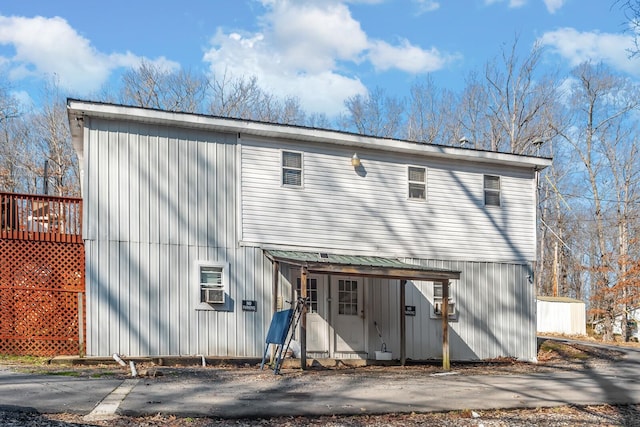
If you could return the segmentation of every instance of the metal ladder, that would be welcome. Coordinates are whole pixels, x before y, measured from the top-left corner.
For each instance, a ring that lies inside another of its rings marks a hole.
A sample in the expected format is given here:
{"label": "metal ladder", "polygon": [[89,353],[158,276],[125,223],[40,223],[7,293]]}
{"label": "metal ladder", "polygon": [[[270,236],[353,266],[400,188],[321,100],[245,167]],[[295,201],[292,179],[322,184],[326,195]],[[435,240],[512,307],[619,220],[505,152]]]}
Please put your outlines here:
{"label": "metal ladder", "polygon": [[295,330],[300,320],[304,307],[308,304],[309,298],[298,298],[293,309],[279,311],[274,314],[267,336],[265,349],[260,369],[263,370],[270,344],[277,345],[274,364],[274,373],[279,374],[284,359],[283,354],[285,355],[293,338]]}

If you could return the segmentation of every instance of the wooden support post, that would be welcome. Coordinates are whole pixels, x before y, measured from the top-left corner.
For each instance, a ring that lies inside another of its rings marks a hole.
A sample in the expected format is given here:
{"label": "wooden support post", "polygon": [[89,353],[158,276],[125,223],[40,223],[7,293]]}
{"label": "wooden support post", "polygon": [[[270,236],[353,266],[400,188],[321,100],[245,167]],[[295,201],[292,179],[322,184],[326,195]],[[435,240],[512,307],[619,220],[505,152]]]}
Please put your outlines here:
{"label": "wooden support post", "polygon": [[300,337],[301,359],[301,368],[306,371],[307,359],[306,355],[307,349],[307,321],[306,317],[307,313],[307,306],[306,302],[307,294],[307,286],[308,272],[306,267],[301,267],[301,294],[300,296],[305,302],[302,308],[300,327]]}
{"label": "wooden support post", "polygon": [[450,370],[449,343],[448,319],[449,293],[449,281],[445,279],[442,283],[442,321],[443,343],[442,351],[443,363],[443,368],[446,372]]}
{"label": "wooden support post", "polygon": [[406,285],[407,281],[403,279],[400,282],[400,347],[400,362],[401,366],[405,366],[406,362],[406,322],[405,309]]}
{"label": "wooden support post", "polygon": [[[278,309],[279,281],[280,276],[279,273],[279,262],[274,262],[273,279],[273,296],[272,309],[274,316]],[[271,344],[271,360],[274,360],[275,356],[276,349],[276,345]]]}

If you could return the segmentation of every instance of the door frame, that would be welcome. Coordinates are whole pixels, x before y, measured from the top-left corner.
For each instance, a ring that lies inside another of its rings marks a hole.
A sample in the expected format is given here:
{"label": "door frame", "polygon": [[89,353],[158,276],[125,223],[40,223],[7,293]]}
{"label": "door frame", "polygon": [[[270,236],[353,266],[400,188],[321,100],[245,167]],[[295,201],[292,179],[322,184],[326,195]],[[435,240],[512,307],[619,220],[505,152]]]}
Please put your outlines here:
{"label": "door frame", "polygon": [[[328,305],[329,309],[330,327],[331,336],[330,337],[330,355],[334,358],[346,359],[350,358],[363,359],[368,359],[369,338],[368,333],[369,329],[368,325],[369,309],[367,303],[369,296],[368,289],[368,278],[363,276],[355,275],[327,275],[327,280],[330,299]],[[338,313],[337,307],[338,302],[337,297],[338,281],[341,280],[356,280],[362,288],[358,294],[362,301],[358,301],[358,315],[362,322],[362,351],[337,351],[337,342],[336,325]],[[334,285],[335,284],[336,293],[334,296]]]}

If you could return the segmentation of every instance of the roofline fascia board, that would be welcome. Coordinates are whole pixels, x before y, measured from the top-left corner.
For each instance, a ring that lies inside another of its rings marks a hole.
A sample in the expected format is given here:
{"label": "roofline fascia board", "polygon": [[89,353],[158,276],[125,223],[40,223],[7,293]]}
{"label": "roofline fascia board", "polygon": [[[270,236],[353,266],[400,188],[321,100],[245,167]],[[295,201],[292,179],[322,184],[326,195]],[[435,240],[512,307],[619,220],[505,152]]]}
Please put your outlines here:
{"label": "roofline fascia board", "polygon": [[[540,170],[551,165],[552,159],[539,157],[422,143],[361,135],[331,130],[258,122],[240,119],[225,118],[188,113],[175,112],[120,105],[70,99],[67,102],[70,124],[75,119],[86,116],[108,119],[121,119],[153,124],[173,125],[190,128],[208,129],[214,131],[329,144],[358,148],[397,152],[452,159],[525,167]],[[74,137],[82,137],[82,135],[75,133]]]}

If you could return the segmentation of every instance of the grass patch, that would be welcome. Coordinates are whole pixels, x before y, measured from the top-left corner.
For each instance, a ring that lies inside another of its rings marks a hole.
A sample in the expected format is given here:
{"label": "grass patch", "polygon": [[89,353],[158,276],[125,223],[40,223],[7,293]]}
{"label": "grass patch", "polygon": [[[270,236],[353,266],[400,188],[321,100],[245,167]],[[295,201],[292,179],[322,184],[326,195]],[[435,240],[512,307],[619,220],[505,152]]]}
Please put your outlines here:
{"label": "grass patch", "polygon": [[57,376],[72,377],[76,377],[80,376],[80,373],[76,371],[51,371],[47,372],[44,372],[45,374],[50,375]]}
{"label": "grass patch", "polygon": [[539,351],[539,360],[557,360],[559,359],[571,361],[583,361],[588,359],[592,356],[584,351],[567,344],[560,342],[549,340],[545,340],[541,345]]}
{"label": "grass patch", "polygon": [[8,355],[0,354],[0,364],[21,365],[45,365],[49,364],[50,359],[46,357],[28,356],[24,356]]}
{"label": "grass patch", "polygon": [[91,374],[90,378],[101,378],[105,377],[117,375],[116,374],[115,372],[108,371],[104,371],[106,372],[98,372]]}

